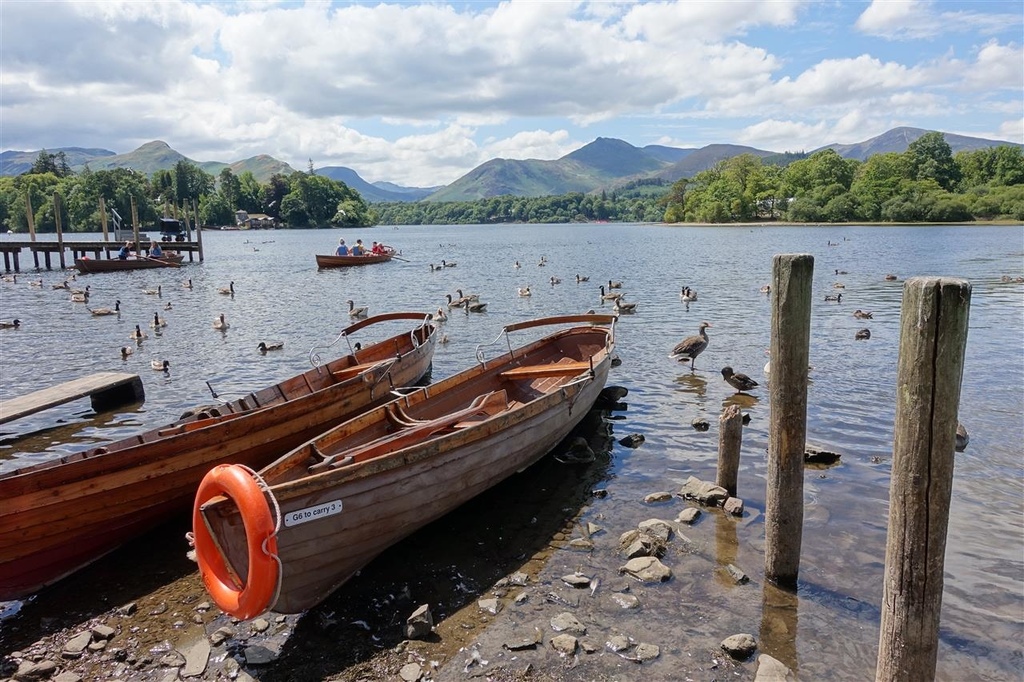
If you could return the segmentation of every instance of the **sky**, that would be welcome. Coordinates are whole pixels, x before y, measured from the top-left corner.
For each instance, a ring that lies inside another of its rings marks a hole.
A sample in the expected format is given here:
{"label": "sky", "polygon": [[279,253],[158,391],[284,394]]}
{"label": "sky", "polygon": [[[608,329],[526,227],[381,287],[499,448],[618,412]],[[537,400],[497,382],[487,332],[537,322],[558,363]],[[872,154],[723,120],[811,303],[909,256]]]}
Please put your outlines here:
{"label": "sky", "polygon": [[1021,0],[874,0],[866,3],[805,0],[685,0],[681,2],[563,2],[555,0],[496,2],[194,2],[0,0],[0,150],[32,151],[77,145],[124,153],[157,139],[194,160],[232,162],[267,153],[298,170],[345,165],[369,180],[419,187],[447,185],[489,159],[557,159],[600,137],[618,138],[638,147],[654,144],[688,148],[726,142],[775,151],[809,151],[830,143],[859,143],[899,125],[1021,143],[1024,139],[1024,6]]}

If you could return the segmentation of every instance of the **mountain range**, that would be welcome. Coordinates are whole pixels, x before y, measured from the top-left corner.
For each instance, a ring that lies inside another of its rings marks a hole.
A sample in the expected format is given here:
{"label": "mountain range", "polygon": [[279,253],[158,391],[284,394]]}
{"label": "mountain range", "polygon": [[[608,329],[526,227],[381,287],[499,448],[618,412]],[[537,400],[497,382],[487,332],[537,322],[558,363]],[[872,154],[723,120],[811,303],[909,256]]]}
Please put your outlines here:
{"label": "mountain range", "polygon": [[[767,163],[788,163],[825,149],[832,149],[844,157],[863,161],[873,154],[905,151],[911,143],[929,131],[917,128],[900,127],[856,144],[830,144],[807,152],[783,153],[730,144],[714,144],[699,148],[679,148],[657,145],[637,147],[619,139],[599,138],[557,160],[528,160],[492,159],[473,169],[447,186],[422,188],[406,187],[387,182],[368,183],[349,167],[335,166],[316,169],[315,173],[343,182],[360,193],[368,202],[465,201],[503,195],[528,196],[532,197],[609,189],[636,179],[658,179],[671,183],[715,166],[718,162],[742,154],[753,154]],[[296,171],[291,166],[268,155],[260,155],[231,163],[212,161],[201,162],[186,158],[163,141],[152,141],[127,154],[117,154],[108,150],[70,147],[47,150],[53,153],[64,152],[71,167],[77,172],[87,167],[93,170],[129,167],[149,175],[158,170],[172,168],[179,160],[186,160],[215,176],[228,167],[237,175],[249,170],[259,182],[265,182],[276,173],[289,174]],[[0,175],[18,175],[30,169],[40,152],[3,151],[0,155]],[[1016,143],[944,133],[945,139],[954,153],[1005,145],[1024,146]]]}

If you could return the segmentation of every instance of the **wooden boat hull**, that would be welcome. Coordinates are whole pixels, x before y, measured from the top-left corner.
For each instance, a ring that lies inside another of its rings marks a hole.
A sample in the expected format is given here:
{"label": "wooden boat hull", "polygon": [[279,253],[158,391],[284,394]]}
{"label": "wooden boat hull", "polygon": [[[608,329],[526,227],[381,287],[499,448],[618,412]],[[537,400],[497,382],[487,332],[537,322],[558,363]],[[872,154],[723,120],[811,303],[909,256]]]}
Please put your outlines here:
{"label": "wooden boat hull", "polygon": [[357,266],[386,262],[392,259],[394,252],[393,251],[383,254],[368,254],[360,256],[345,256],[316,254],[317,267],[321,269]]}
{"label": "wooden boat hull", "polygon": [[[512,475],[532,465],[569,434],[591,408],[606,383],[614,341],[612,316],[590,315],[551,319],[608,324],[570,329],[481,364],[344,423],[295,450],[259,472],[280,508],[283,521],[275,537],[281,568],[280,590],[268,608],[280,613],[296,613],[316,605],[389,546]],[[240,585],[245,583],[249,572],[245,523],[231,498],[218,498],[204,505],[198,499],[193,526],[207,529]],[[473,413],[473,400],[488,405],[497,394],[495,413]],[[397,412],[430,418],[396,427]],[[206,567],[201,543],[197,541],[203,578],[209,588],[214,577]],[[541,368],[539,372],[513,375],[519,369]],[[459,419],[443,428],[436,425],[451,419]]]}
{"label": "wooden boat hull", "polygon": [[99,259],[75,258],[75,267],[82,273],[92,273],[117,272],[130,270],[172,267],[180,266],[183,259],[182,254],[169,254],[159,258],[133,258],[124,260],[118,259]]}
{"label": "wooden boat hull", "polygon": [[220,463],[240,463],[257,469],[341,421],[393,398],[391,387],[415,385],[429,370],[436,342],[436,328],[417,313],[396,313],[368,318],[345,329],[345,336],[375,323],[417,319],[413,332],[406,331],[234,401],[200,411],[175,423],[93,449],[0,475],[0,601],[25,597],[86,565],[177,512],[187,509],[205,472]]}

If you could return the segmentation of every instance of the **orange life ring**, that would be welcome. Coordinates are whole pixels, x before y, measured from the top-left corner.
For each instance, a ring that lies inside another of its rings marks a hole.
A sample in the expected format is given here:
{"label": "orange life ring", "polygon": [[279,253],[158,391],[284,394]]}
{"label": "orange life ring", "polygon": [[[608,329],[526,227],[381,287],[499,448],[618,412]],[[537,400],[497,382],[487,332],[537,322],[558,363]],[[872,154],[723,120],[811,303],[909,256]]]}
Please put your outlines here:
{"label": "orange life ring", "polygon": [[[248,470],[240,465],[223,464],[215,467],[206,474],[199,486],[193,509],[193,528],[196,556],[204,585],[219,607],[230,615],[243,620],[252,618],[264,612],[269,608],[277,590],[279,575],[274,519],[264,494]],[[248,554],[248,576],[243,586],[228,568],[223,554],[215,542],[201,514],[201,507],[215,496],[226,496],[233,500],[240,513],[245,531]]]}

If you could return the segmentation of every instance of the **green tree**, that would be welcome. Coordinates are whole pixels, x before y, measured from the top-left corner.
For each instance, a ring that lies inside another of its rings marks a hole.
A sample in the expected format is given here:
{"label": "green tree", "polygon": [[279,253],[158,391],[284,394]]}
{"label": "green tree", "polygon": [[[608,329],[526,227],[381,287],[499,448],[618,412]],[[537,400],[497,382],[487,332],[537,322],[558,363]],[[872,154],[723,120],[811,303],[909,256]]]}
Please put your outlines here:
{"label": "green tree", "polygon": [[[218,177],[218,191],[230,210],[232,211],[240,205],[241,189],[241,184],[239,178],[234,175],[233,171],[229,168],[223,168]],[[228,223],[216,223],[219,224],[230,224]]]}
{"label": "green tree", "polygon": [[960,170],[954,160],[951,148],[942,133],[933,131],[926,133],[909,145],[906,153],[909,159],[912,180],[933,180],[942,188],[946,190],[952,190],[959,181],[961,176]]}

